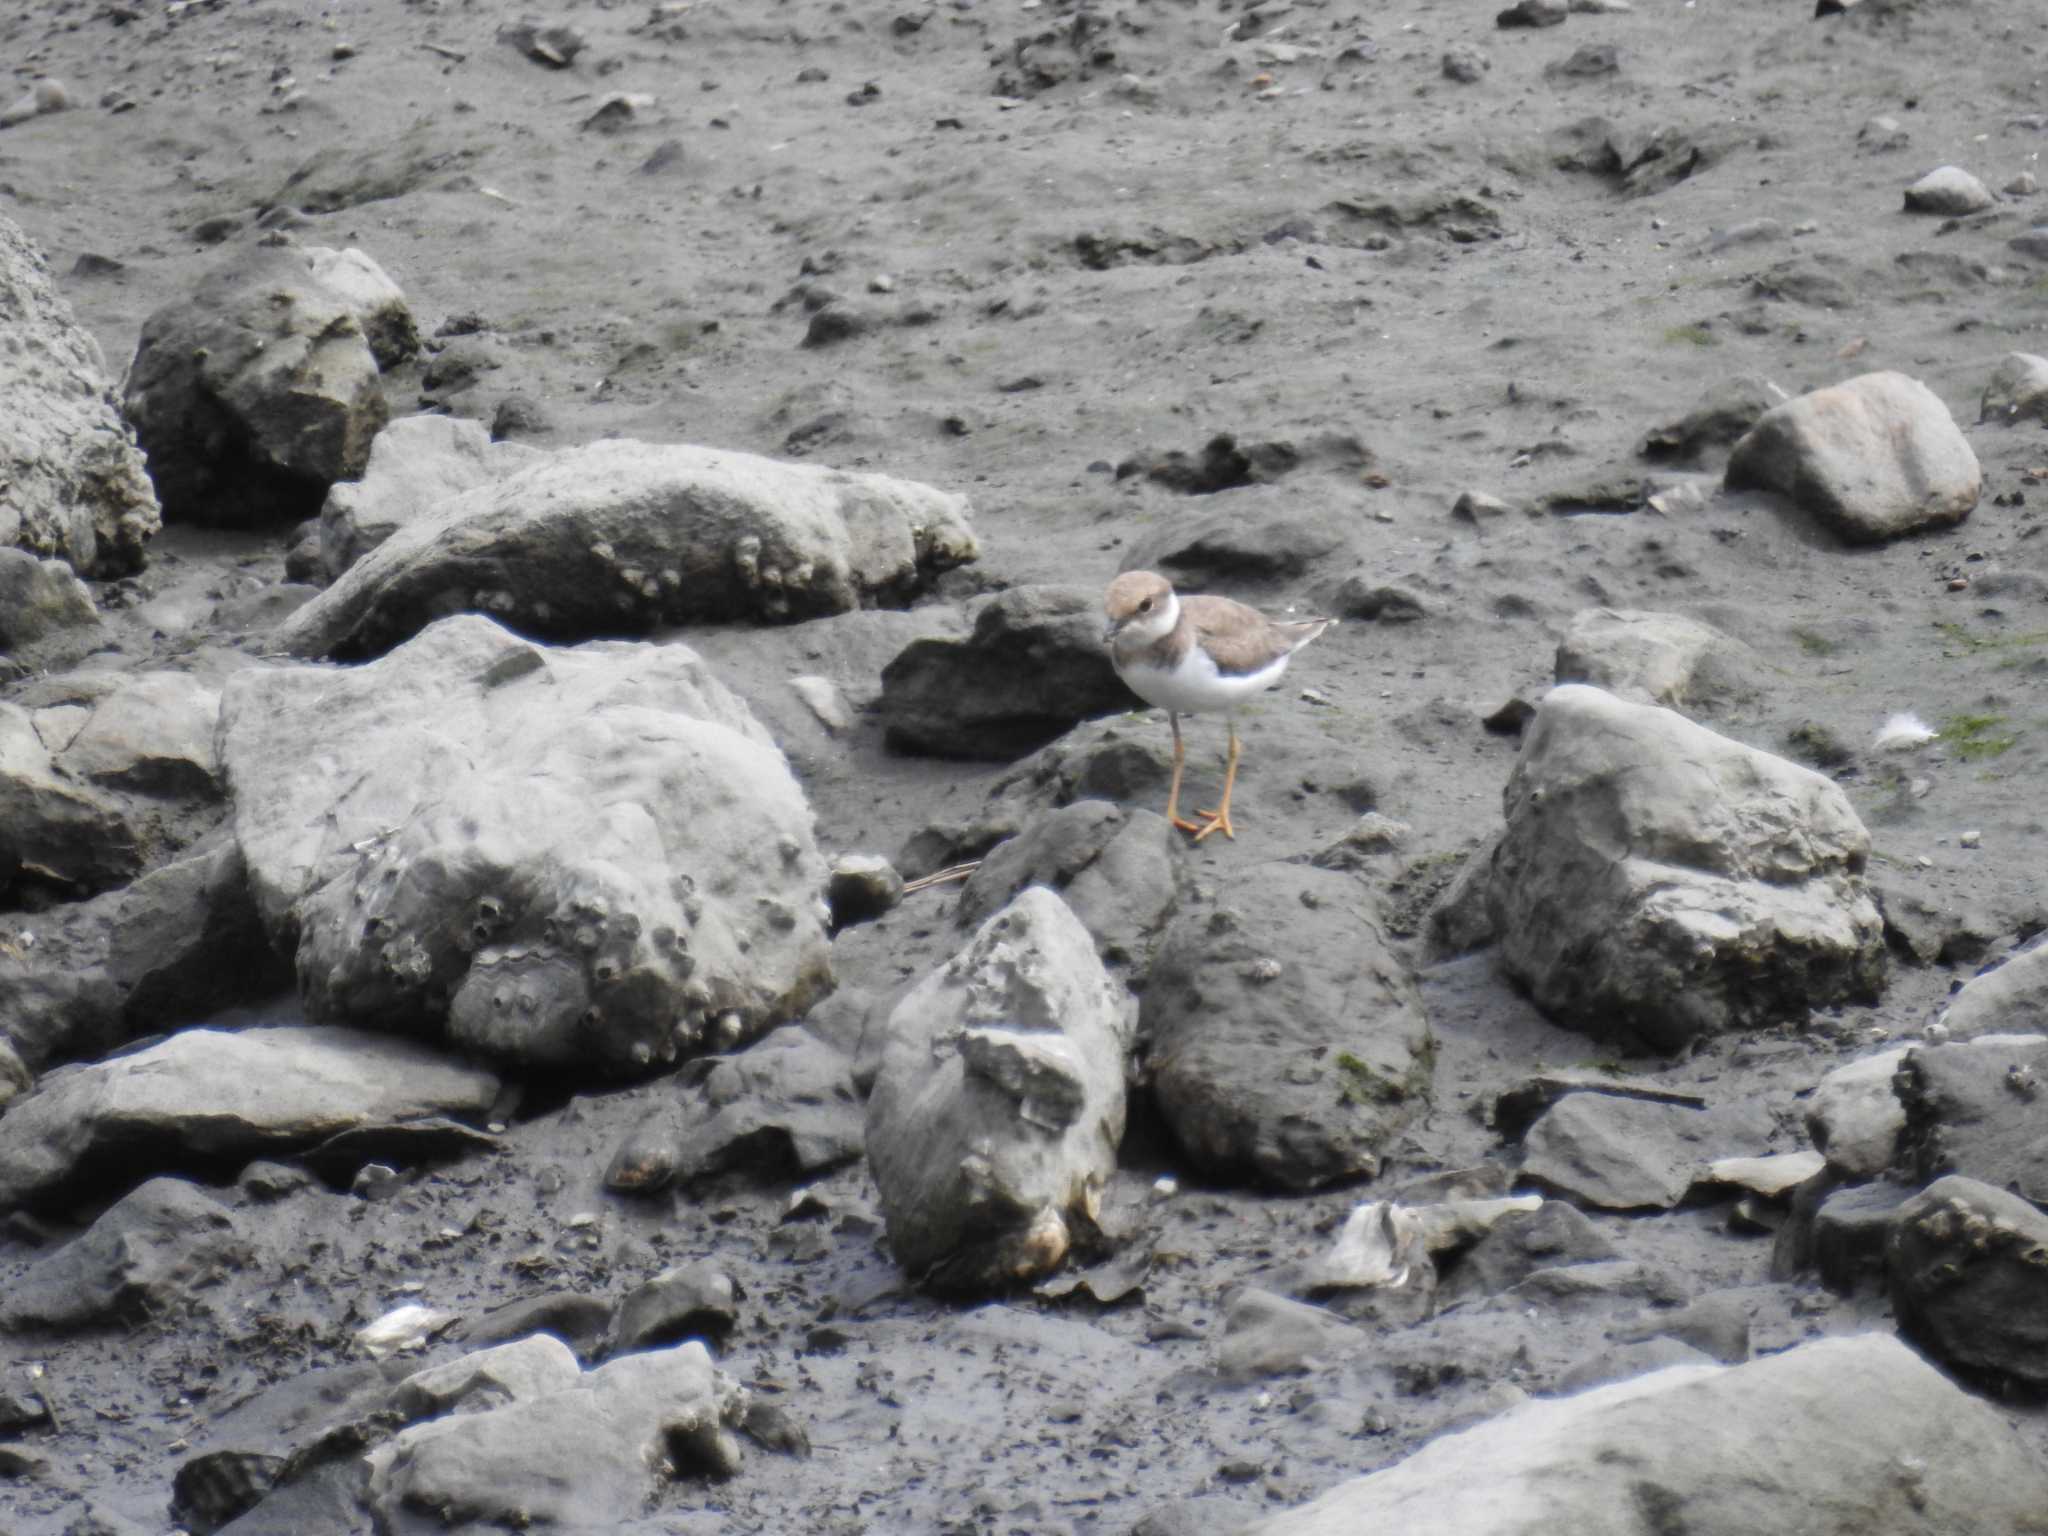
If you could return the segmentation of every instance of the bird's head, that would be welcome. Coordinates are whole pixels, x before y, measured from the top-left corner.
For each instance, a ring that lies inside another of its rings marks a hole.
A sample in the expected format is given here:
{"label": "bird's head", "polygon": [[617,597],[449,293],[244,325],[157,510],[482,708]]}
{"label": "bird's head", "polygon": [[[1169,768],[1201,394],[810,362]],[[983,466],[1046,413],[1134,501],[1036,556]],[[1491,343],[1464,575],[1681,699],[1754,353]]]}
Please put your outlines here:
{"label": "bird's head", "polygon": [[1121,573],[1108,587],[1104,600],[1105,618],[1104,641],[1112,645],[1122,638],[1141,644],[1154,642],[1171,632],[1179,621],[1179,606],[1171,584],[1162,576],[1146,570]]}

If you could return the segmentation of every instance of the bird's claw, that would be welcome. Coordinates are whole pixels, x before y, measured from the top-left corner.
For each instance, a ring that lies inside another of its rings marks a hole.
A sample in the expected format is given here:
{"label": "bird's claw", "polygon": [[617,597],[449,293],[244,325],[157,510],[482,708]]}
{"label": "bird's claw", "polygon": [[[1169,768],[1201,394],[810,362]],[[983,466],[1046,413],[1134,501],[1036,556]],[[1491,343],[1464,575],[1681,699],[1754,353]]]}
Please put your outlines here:
{"label": "bird's claw", "polygon": [[1193,841],[1198,843],[1215,831],[1221,830],[1228,839],[1234,841],[1234,828],[1227,809],[1217,810],[1203,810],[1196,812],[1198,816],[1205,818],[1205,823],[1198,828],[1184,825],[1184,829],[1193,833]]}

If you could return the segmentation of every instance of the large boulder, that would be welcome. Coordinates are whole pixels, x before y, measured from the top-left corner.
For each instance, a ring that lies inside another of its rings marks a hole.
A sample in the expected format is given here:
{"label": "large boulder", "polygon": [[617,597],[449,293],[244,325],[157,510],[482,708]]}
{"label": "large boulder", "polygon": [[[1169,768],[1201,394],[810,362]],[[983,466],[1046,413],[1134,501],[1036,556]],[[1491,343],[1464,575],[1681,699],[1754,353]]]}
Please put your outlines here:
{"label": "large boulder", "polygon": [[1060,585],[1013,588],[988,601],[977,613],[972,633],[964,639],[936,637],[913,641],[883,670],[880,706],[889,744],[898,751],[955,758],[1012,760],[1034,752],[1085,719],[1144,707],[1116,672],[1103,641],[1100,595],[1091,589]]}
{"label": "large boulder", "polygon": [[1056,894],[1034,886],[983,923],[963,950],[904,997],[887,1019],[880,1068],[867,1108],[866,1149],[896,1260],[905,1271],[940,1290],[992,1289],[1043,1274],[1059,1266],[1077,1240],[1091,1239],[1125,1124],[1125,1059],[1133,1028],[1127,1000],[1103,969],[1089,934]]}
{"label": "large boulder", "polygon": [[1472,1428],[1439,1437],[1401,1462],[1339,1486],[1305,1506],[1253,1525],[1244,1536],[1346,1536],[1365,1531],[1428,1531],[1433,1536],[1489,1536],[1567,1530],[1616,1536],[1683,1531],[1689,1536],[1941,1536],[1958,1531],[2038,1531],[2048,1488],[2048,1468],[1998,1410],[1969,1396],[1887,1334],[1821,1340],[1739,1366],[1680,1365],[1558,1399],[1535,1401]]}
{"label": "large boulder", "polygon": [[305,1006],[314,1018],[446,1034],[464,1047],[529,1064],[586,1073],[643,1075],[701,1049],[729,1048],[796,1014],[830,987],[823,866],[805,797],[763,729],[688,647],[602,643],[563,651],[532,644],[475,615],[447,618],[377,663],[340,671],[315,665],[252,669],[230,679],[222,703],[220,750],[257,907],[280,945],[294,953]]}
{"label": "large boulder", "polygon": [[1975,456],[1941,399],[1923,384],[1897,372],[1877,372],[1804,394],[1766,413],[1734,447],[1725,475],[1728,488],[1778,491],[1851,543],[1878,543],[1908,533],[1955,524],[1967,516],[1980,497],[1981,473]]}
{"label": "large boulder", "polygon": [[1869,836],[1838,785],[1816,773],[1714,733],[1668,710],[1624,702],[1596,688],[1571,684],[1551,691],[1537,711],[1504,794],[1506,830],[1495,854],[1489,894],[1504,967],[1556,1021],[1593,1033],[1633,1035],[1659,1050],[1675,1050],[1701,1035],[1768,1024],[1843,1000],[1874,1001],[1884,982],[1882,921],[1864,883]]}
{"label": "large boulder", "polygon": [[494,1104],[501,1084],[492,1073],[446,1057],[418,1043],[353,1030],[314,1026],[281,1026],[240,1030],[188,1029],[146,1049],[50,1074],[0,1118],[0,1208],[49,1201],[83,1187],[166,1166],[198,1170],[305,1150],[343,1132],[458,1116],[480,1119]]}
{"label": "large boulder", "polygon": [[1558,645],[1554,665],[1556,683],[1588,683],[1631,701],[1665,706],[1689,713],[1714,713],[1755,699],[1762,693],[1767,664],[1749,646],[1711,626],[1677,614],[1597,608],[1576,613]]}
{"label": "large boulder", "polygon": [[1972,978],[1951,1000],[1940,1021],[1950,1039],[1965,1040],[1987,1034],[2048,1033],[2048,940],[2031,945],[1996,968]]}
{"label": "large boulder", "polygon": [[377,656],[451,611],[487,611],[524,633],[553,640],[642,633],[664,624],[799,619],[908,600],[937,574],[979,556],[964,498],[917,483],[697,446],[611,439],[543,455],[516,472],[442,501],[397,529],[280,629],[281,646],[300,656]]}
{"label": "large boulder", "polygon": [[146,318],[124,387],[123,408],[134,425],[166,517],[222,526],[290,526],[316,513],[333,482],[361,477],[373,438],[388,418],[378,364],[365,329],[364,292],[357,263],[338,284],[322,277],[330,253],[264,242],[242,249],[201,280],[190,297],[167,305]]}
{"label": "large boulder", "polygon": [[7,447],[0,482],[0,545],[63,561],[81,574],[109,578],[141,568],[148,541],[162,525],[158,504],[133,433],[115,408],[103,354],[52,284],[43,255],[12,220],[0,215],[0,314],[5,314],[11,345],[0,354],[0,420],[7,422]]}
{"label": "large boulder", "polygon": [[2048,1064],[2048,1035],[1985,1035],[1969,1041],[1918,1046],[1907,1051],[1894,1083],[1905,1121],[1901,1149],[1923,1181],[1947,1174],[1963,1174],[2048,1207]]}
{"label": "large boulder", "polygon": [[319,563],[330,582],[399,529],[431,515],[439,506],[467,492],[494,484],[547,456],[541,451],[521,444],[494,442],[480,423],[443,415],[418,415],[393,420],[375,435],[362,479],[336,483],[329,492],[320,514]]}
{"label": "large boulder", "polygon": [[1149,974],[1139,1021],[1154,1098],[1182,1151],[1207,1176],[1299,1192],[1377,1173],[1383,1147],[1428,1104],[1435,1049],[1413,981],[1368,907],[1363,887],[1349,875],[1274,862],[1239,871],[1219,905],[1185,910],[1167,928]]}
{"label": "large boulder", "polygon": [[1903,1330],[1937,1360],[2001,1389],[2016,1385],[2033,1395],[2048,1392],[2048,1216],[2026,1199],[1971,1178],[1950,1175],[1897,1207],[1890,1219],[1884,1258],[1894,1309]]}

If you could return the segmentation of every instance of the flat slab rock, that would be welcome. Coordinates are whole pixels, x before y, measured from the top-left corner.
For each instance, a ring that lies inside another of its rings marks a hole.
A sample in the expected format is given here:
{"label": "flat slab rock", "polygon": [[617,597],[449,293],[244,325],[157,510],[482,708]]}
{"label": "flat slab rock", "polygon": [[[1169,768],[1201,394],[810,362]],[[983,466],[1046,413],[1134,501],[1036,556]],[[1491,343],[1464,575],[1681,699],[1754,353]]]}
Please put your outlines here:
{"label": "flat slab rock", "polygon": [[446,1034],[466,1048],[530,1063],[640,1076],[702,1049],[730,1049],[800,1011],[829,985],[823,862],[813,839],[811,811],[786,762],[745,707],[686,646],[602,643],[564,651],[531,644],[480,617],[447,618],[380,661],[345,671],[310,665],[252,669],[233,676],[222,697],[221,756],[256,903],[278,946],[294,953],[305,1007],[314,1018]]}
{"label": "flat slab rock", "polygon": [[1812,1342],[1747,1364],[1676,1366],[1574,1395],[1533,1402],[1472,1428],[1440,1437],[1391,1467],[1341,1485],[1313,1502],[1250,1527],[1245,1536],[1353,1536],[1362,1531],[1428,1531],[1433,1536],[1491,1536],[1535,1530],[1741,1532],[1745,1536],[1946,1536],[1952,1532],[2038,1530],[2048,1490],[2048,1468],[1995,1408],[1963,1392],[1888,1333]]}
{"label": "flat slab rock", "polygon": [[2048,941],[2038,942],[1993,969],[1971,979],[1951,1001],[1940,1022],[1951,1040],[1965,1040],[1988,1034],[2015,1034],[2048,1032]]}
{"label": "flat slab rock", "polygon": [[190,1029],[135,1053],[51,1074],[0,1118],[0,1208],[47,1201],[80,1184],[131,1171],[239,1160],[300,1150],[351,1128],[438,1116],[482,1116],[496,1100],[500,1085],[494,1073],[455,1061],[418,1042],[318,1025],[239,1030]]}
{"label": "flat slab rock", "polygon": [[1666,709],[1629,703],[1588,685],[1565,685],[1547,694],[1525,734],[1522,750],[1504,793],[1506,830],[1492,859],[1487,904],[1500,934],[1500,964],[1557,1023],[1603,1034],[1623,1031],[1658,1049],[1673,1050],[1702,1035],[1769,1024],[1839,1000],[1875,1001],[1885,973],[1882,921],[1863,879],[1870,838],[1840,787],[1820,774],[1713,732]]}
{"label": "flat slab rock", "polygon": [[136,1324],[167,1311],[218,1279],[222,1270],[246,1262],[252,1249],[235,1213],[194,1184],[176,1178],[162,1177],[147,1181],[103,1212],[87,1231],[33,1263],[0,1298],[0,1329],[62,1329]]}
{"label": "flat slab rock", "polygon": [[279,629],[279,645],[299,657],[380,655],[450,611],[485,609],[524,633],[560,641],[645,632],[664,624],[798,619],[909,600],[930,578],[979,556],[965,498],[905,479],[777,461],[728,450],[619,438],[554,452],[408,519]]}

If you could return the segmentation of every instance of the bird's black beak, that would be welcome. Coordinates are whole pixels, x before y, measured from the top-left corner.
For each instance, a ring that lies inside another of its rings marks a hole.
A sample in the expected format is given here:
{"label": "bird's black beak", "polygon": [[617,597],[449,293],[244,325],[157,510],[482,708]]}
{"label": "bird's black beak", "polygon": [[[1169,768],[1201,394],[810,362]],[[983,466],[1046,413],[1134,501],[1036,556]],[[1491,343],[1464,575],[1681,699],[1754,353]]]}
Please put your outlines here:
{"label": "bird's black beak", "polygon": [[1115,620],[1111,620],[1106,623],[1103,633],[1103,641],[1105,645],[1113,644],[1119,633],[1122,626],[1120,622]]}

